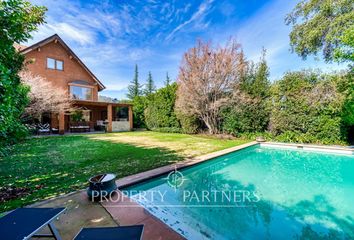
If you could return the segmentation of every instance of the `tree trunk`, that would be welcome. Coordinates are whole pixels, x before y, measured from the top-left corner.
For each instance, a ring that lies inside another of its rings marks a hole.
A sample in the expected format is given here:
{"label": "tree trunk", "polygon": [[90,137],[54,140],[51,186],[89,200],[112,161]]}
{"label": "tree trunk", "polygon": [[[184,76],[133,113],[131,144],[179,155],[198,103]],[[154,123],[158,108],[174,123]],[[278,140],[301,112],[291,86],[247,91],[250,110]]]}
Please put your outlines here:
{"label": "tree trunk", "polygon": [[217,134],[219,132],[217,126],[216,119],[211,116],[205,116],[203,117],[202,118],[202,119],[206,125],[209,131],[209,134]]}

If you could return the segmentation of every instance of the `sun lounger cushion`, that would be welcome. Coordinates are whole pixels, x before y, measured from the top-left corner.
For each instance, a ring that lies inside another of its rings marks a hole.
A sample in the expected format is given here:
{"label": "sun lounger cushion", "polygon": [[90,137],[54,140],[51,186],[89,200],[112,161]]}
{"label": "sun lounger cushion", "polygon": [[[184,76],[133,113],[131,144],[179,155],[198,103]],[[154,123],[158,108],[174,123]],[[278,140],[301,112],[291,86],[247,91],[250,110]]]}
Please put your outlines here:
{"label": "sun lounger cushion", "polygon": [[65,208],[19,208],[9,213],[0,219],[0,239],[13,240],[18,240],[26,239],[33,235],[41,228],[45,226],[57,217],[61,213],[63,212]]}
{"label": "sun lounger cushion", "polygon": [[128,226],[110,227],[88,228],[83,228],[75,238],[75,240],[140,240],[142,235],[144,225],[135,225],[133,226]]}

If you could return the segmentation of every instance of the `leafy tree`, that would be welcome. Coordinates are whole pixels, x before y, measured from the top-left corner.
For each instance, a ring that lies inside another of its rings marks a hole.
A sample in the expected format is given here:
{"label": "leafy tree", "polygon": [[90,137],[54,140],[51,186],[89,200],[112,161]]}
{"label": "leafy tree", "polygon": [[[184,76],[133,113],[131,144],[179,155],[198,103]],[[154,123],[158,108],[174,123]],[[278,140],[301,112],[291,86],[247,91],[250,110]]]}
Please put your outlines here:
{"label": "leafy tree", "polygon": [[343,46],[336,49],[335,48],[334,55],[336,61],[343,61],[348,60],[352,62],[354,62],[354,50],[353,52],[354,46],[354,27],[350,28],[352,29],[347,29],[340,38],[340,39],[343,43]]}
{"label": "leafy tree", "polygon": [[142,91],[141,88],[143,87],[139,84],[138,73],[138,66],[136,63],[135,67],[135,71],[133,80],[131,81],[129,86],[128,87],[128,92],[127,97],[131,100],[132,100],[136,97],[141,95]]}
{"label": "leafy tree", "polygon": [[268,126],[270,116],[269,101],[270,94],[269,69],[265,57],[265,50],[263,49],[261,58],[258,64],[251,62],[248,63],[240,85],[235,85],[234,93],[236,93],[231,100],[231,104],[224,108],[222,113],[223,119],[223,130],[234,135],[238,135],[241,133],[258,132],[262,132],[266,130]]}
{"label": "leafy tree", "polygon": [[273,134],[280,136],[277,138],[283,141],[304,142],[311,142],[334,143],[341,141],[343,137],[341,129],[342,115],[342,109],[345,97],[338,89],[338,75],[327,75],[311,71],[302,71],[298,72],[287,72],[284,77],[273,85],[273,102],[270,126]]}
{"label": "leafy tree", "polygon": [[155,87],[151,72],[149,70],[147,82],[146,84],[145,91],[144,91],[146,96],[147,96],[153,93],[156,89],[156,87]]}
{"label": "leafy tree", "polygon": [[293,50],[302,57],[305,58],[310,54],[317,54],[321,49],[324,57],[327,62],[334,61],[354,61],[354,20],[354,5],[352,0],[339,0],[335,1],[331,0],[308,0],[299,2],[291,13],[287,15],[285,20],[287,25],[293,25],[293,29],[290,35],[290,43]]}
{"label": "leafy tree", "polygon": [[149,129],[168,128],[180,128],[174,109],[176,97],[177,84],[175,83],[159,89],[154,93],[149,96],[144,113],[146,124]]}
{"label": "leafy tree", "polygon": [[170,77],[169,76],[167,71],[166,75],[165,86],[169,86],[171,83]]}
{"label": "leafy tree", "polygon": [[[28,101],[27,94],[29,89],[22,85],[18,74],[23,66],[24,56],[17,52],[14,47],[14,43],[24,42],[31,37],[30,33],[37,29],[38,25],[44,22],[45,7],[33,6],[29,1],[19,0],[11,0],[7,1],[0,1],[0,78],[1,76],[0,85],[0,146],[8,145],[18,140],[26,134],[26,129],[21,122],[20,118]],[[1,155],[1,147],[0,148]]]}

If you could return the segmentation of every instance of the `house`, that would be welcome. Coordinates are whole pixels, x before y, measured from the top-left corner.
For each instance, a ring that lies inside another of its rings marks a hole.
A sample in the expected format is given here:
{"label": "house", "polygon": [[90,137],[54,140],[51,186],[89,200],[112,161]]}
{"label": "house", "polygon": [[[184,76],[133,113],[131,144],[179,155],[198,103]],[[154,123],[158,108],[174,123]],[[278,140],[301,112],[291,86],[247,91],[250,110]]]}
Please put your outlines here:
{"label": "house", "polygon": [[99,80],[81,60],[57,34],[53,35],[28,47],[25,47],[21,45],[17,46],[18,51],[24,55],[27,63],[26,68],[33,74],[38,75],[52,82],[53,85],[66,91],[73,102],[74,107],[80,110],[82,118],[79,122],[77,118],[73,119],[73,113],[68,112],[52,113],[48,113],[48,117],[44,120],[50,123],[51,127],[59,129],[59,133],[63,134],[68,131],[87,128],[91,130],[97,129],[106,123],[108,132],[132,130],[133,124],[133,120],[132,105],[128,104],[102,102],[98,101],[98,92],[102,91],[105,87],[103,83]]}

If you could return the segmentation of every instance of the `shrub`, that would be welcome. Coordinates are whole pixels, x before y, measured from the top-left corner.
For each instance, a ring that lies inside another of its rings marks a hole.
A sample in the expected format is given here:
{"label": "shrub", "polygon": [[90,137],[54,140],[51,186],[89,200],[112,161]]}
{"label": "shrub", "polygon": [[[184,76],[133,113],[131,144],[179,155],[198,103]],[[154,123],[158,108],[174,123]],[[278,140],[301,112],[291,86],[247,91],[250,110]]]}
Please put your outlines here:
{"label": "shrub", "polygon": [[180,126],[174,111],[174,107],[176,98],[176,94],[177,84],[175,83],[162,88],[161,88],[154,93],[148,96],[146,102],[146,108],[144,111],[146,125],[148,129],[167,128],[179,128]]}
{"label": "shrub", "polygon": [[268,104],[270,93],[269,91],[270,87],[270,83],[268,79],[269,71],[265,58],[265,52],[264,49],[260,61],[256,64],[249,62],[246,68],[246,72],[242,78],[241,84],[234,86],[233,97],[227,107],[223,108],[221,116],[223,119],[221,127],[224,132],[237,136],[242,133],[253,132],[262,132],[266,130],[268,126],[270,112]]}
{"label": "shrub", "polygon": [[273,85],[273,104],[270,124],[272,133],[276,136],[276,139],[280,141],[309,143],[313,142],[324,143],[339,143],[343,138],[341,127],[341,111],[344,100],[344,96],[338,91],[337,84],[337,77],[321,74],[311,71],[302,71],[298,72],[289,72],[279,81]]}
{"label": "shrub", "polygon": [[176,114],[180,124],[182,132],[188,134],[196,134],[200,126],[200,122],[198,121],[197,117],[193,116],[188,116],[178,111],[177,112]]}
{"label": "shrub", "polygon": [[344,96],[344,100],[341,111],[341,124],[342,136],[346,136],[346,140],[350,143],[354,144],[354,72],[353,70],[345,74],[343,74],[336,78],[338,91]]}
{"label": "shrub", "polygon": [[267,107],[267,102],[258,98],[250,98],[246,101],[241,100],[229,107],[224,108],[221,115],[223,119],[222,126],[222,130],[227,133],[237,136],[242,133],[251,132],[262,132],[266,130],[268,126],[269,120],[269,111]]}
{"label": "shrub", "polygon": [[146,104],[146,98],[143,96],[137,96],[135,97],[134,97],[132,102],[133,104],[133,124],[134,128],[144,128],[146,127],[145,120],[144,112]]}

